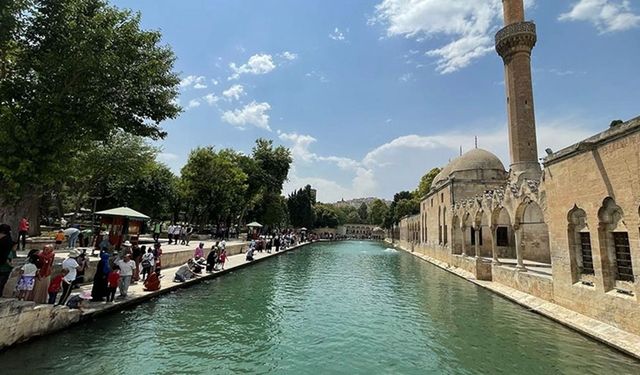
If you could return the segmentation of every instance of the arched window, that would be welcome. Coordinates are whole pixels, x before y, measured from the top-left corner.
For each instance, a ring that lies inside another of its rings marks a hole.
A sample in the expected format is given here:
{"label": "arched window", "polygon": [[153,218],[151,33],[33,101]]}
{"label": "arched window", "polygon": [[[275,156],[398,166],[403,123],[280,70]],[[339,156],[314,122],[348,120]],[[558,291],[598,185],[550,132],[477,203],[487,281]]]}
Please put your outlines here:
{"label": "arched window", "polygon": [[616,280],[633,282],[634,280],[628,232],[623,220],[624,215],[622,209],[618,206],[612,198],[608,197],[603,202],[603,204],[598,213],[600,224],[599,228],[602,239],[603,253],[608,255],[609,259],[613,259],[615,268],[614,272]]}
{"label": "arched window", "polygon": [[591,236],[587,223],[587,216],[585,211],[575,206],[568,214],[569,223],[568,231],[569,247],[570,251],[572,251],[571,257],[575,259],[576,270],[579,275],[595,275],[592,255]]}

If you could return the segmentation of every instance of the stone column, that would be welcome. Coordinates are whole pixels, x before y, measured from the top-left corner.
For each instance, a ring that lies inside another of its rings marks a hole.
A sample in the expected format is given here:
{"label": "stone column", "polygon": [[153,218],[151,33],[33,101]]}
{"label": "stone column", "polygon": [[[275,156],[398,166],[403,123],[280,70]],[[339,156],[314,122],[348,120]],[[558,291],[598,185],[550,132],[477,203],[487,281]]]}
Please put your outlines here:
{"label": "stone column", "polygon": [[520,272],[526,272],[527,270],[525,266],[524,266],[522,250],[522,227],[518,225],[513,227],[515,232],[515,237],[516,253],[517,261],[516,270]]}
{"label": "stone column", "polygon": [[492,261],[495,265],[499,265],[501,264],[498,257],[497,244],[497,226],[493,225],[495,226],[491,226],[491,230],[492,250]]}
{"label": "stone column", "polygon": [[464,227],[461,227],[462,235],[462,244],[461,242],[462,250],[462,255],[464,256],[468,255],[466,253],[466,227],[462,226]]}
{"label": "stone column", "polygon": [[476,257],[480,257],[480,232],[481,226],[478,226],[474,228],[475,250],[475,255]]}

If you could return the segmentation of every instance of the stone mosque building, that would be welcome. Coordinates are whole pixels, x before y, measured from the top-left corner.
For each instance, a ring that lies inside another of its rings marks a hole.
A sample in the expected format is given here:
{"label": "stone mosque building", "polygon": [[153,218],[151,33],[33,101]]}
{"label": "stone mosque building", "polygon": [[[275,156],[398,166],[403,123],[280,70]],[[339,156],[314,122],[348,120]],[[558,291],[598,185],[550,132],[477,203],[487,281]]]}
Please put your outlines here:
{"label": "stone mosque building", "polygon": [[402,220],[399,226],[399,244],[436,262],[465,271],[477,280],[487,280],[539,298],[634,334],[640,334],[640,117],[612,127],[581,142],[556,152],[548,150],[541,167],[538,160],[530,59],[532,50],[537,40],[535,23],[525,21],[523,0],[503,0],[505,26],[495,35],[496,51],[504,60],[508,118],[509,144],[511,163],[508,170],[493,153],[480,149],[473,149],[447,164],[434,180],[431,190],[422,201],[419,214]]}

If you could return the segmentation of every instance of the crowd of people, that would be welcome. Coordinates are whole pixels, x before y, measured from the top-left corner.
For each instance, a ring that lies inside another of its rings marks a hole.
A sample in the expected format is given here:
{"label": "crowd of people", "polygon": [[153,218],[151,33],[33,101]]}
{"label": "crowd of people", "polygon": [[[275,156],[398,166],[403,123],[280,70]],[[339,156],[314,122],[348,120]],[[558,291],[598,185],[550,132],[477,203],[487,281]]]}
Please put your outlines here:
{"label": "crowd of people", "polygon": [[[154,242],[152,246],[139,246],[126,241],[116,251],[110,242],[108,233],[101,233],[103,239],[93,246],[99,250],[98,261],[90,290],[73,295],[73,291],[85,283],[85,274],[89,269],[89,256],[86,249],[76,249],[77,242],[83,233],[79,228],[71,227],[57,231],[54,240],[55,244],[47,244],[40,250],[30,250],[23,265],[16,267],[12,266],[18,249],[26,250],[26,237],[29,230],[29,221],[24,217],[19,223],[17,240],[13,240],[10,225],[0,224],[0,292],[4,290],[6,284],[12,274],[18,276],[13,296],[21,300],[82,309],[86,301],[111,303],[116,299],[127,298],[130,286],[142,281],[145,291],[155,291],[160,289],[160,283],[162,267],[162,246],[158,239],[163,226],[158,223],[151,226]],[[206,252],[204,243],[200,242],[194,251],[193,257],[177,269],[173,278],[173,282],[183,282],[202,276],[203,272],[210,273],[223,270],[228,259],[225,240],[218,241]],[[254,261],[255,252],[278,252],[298,243],[298,236],[292,231],[287,231],[280,234],[256,236],[250,242],[245,256],[246,261]],[[193,231],[193,226],[177,224],[167,227],[169,243],[188,245]],[[64,240],[68,241],[68,253],[61,266],[54,271],[54,263],[56,251],[60,251]]]}

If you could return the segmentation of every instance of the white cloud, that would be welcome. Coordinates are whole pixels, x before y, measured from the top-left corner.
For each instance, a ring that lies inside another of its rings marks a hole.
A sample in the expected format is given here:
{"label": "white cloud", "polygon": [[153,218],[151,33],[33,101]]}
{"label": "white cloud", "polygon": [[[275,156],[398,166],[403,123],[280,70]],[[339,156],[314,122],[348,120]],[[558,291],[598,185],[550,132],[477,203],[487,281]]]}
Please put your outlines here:
{"label": "white cloud", "polygon": [[[453,40],[447,44],[426,52],[426,55],[437,59],[436,70],[443,74],[452,73],[469,65],[475,60],[487,54],[493,50],[493,33],[502,20],[502,2],[498,0],[383,0],[376,7],[376,15],[372,22],[379,22],[385,24],[388,37],[400,36],[422,40],[440,36]],[[534,1],[527,1],[525,5],[530,6]]]}
{"label": "white cloud", "polygon": [[399,77],[399,80],[403,82],[408,82],[412,80],[413,78],[413,74],[409,72],[410,73],[406,73]]}
{"label": "white cloud", "polygon": [[269,124],[269,115],[266,113],[272,108],[267,102],[259,103],[254,101],[244,106],[242,109],[236,109],[232,111],[227,111],[223,113],[221,119],[226,122],[242,129],[247,125],[252,125],[259,128],[271,131]]}
{"label": "white cloud", "polygon": [[156,158],[160,161],[167,161],[165,162],[174,161],[176,160],[180,157],[177,155],[172,153],[162,152],[160,153],[158,153]]}
{"label": "white cloud", "polygon": [[346,37],[344,33],[337,27],[335,27],[333,32],[329,34],[329,38],[338,41],[345,41],[346,39]]}
{"label": "white cloud", "polygon": [[311,153],[309,150],[309,146],[317,140],[315,138],[309,135],[303,135],[296,133],[280,133],[278,137],[282,140],[287,141],[292,143],[292,146],[290,148],[293,158],[297,160],[310,161],[316,158],[316,155]]}
{"label": "white cloud", "polygon": [[212,84],[215,86],[217,86],[219,83],[220,82],[216,79],[211,79]]}
{"label": "white cloud", "polygon": [[288,51],[286,51],[281,54],[281,56],[285,59],[290,61],[295,60],[298,58],[298,54]]}
{"label": "white cloud", "polygon": [[196,99],[191,99],[193,100],[190,100],[187,106],[187,109],[190,109],[199,107],[201,105],[200,101]]}
{"label": "white cloud", "polygon": [[640,16],[632,12],[629,0],[616,1],[618,0],[580,0],[573,5],[572,9],[568,12],[560,15],[559,20],[564,21],[584,21],[591,22],[601,33],[623,31],[640,26]]}
{"label": "white cloud", "polygon": [[189,75],[181,80],[179,86],[184,89],[190,88],[191,87],[195,89],[202,89],[207,88],[206,83],[205,85],[206,79],[204,76]]}
{"label": "white cloud", "polygon": [[213,93],[209,93],[202,98],[211,106],[215,105],[220,99],[221,98],[217,96]]}
{"label": "white cloud", "polygon": [[[465,131],[447,132],[430,135],[420,135],[414,134],[398,137],[368,151],[360,161],[340,156],[321,156],[308,149],[318,141],[313,136],[307,135],[280,133],[280,139],[290,144],[296,168],[292,173],[286,191],[291,191],[308,183],[317,188],[320,201],[329,201],[368,196],[390,197],[397,191],[414,189],[422,175],[431,168],[444,166],[448,161],[458,156],[460,147],[467,151],[474,147],[474,130],[470,129]],[[550,148],[555,151],[580,141],[592,135],[594,131],[577,119],[568,117],[559,119],[541,120],[538,127],[538,140],[539,156],[544,157],[544,148]],[[509,166],[508,143],[508,133],[505,125],[498,125],[489,129],[477,129],[479,147],[491,151],[501,159],[508,170]],[[315,163],[333,163],[344,173],[332,172],[314,172],[318,170],[327,170]]]}
{"label": "white cloud", "polygon": [[318,79],[321,83],[328,83],[329,81],[323,73],[315,71],[312,71],[305,74],[305,76],[309,78],[314,78]]}
{"label": "white cloud", "polygon": [[239,100],[241,96],[245,95],[244,88],[241,84],[237,84],[228,88],[227,90],[223,91],[222,95],[229,100],[233,99],[238,100]]}
{"label": "white cloud", "polygon": [[267,54],[255,54],[249,58],[248,62],[238,67],[235,63],[231,63],[229,66],[234,73],[227,80],[233,80],[239,78],[243,74],[252,74],[257,75],[266,74],[270,72],[276,68],[276,66],[271,55]]}

